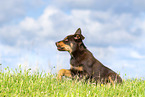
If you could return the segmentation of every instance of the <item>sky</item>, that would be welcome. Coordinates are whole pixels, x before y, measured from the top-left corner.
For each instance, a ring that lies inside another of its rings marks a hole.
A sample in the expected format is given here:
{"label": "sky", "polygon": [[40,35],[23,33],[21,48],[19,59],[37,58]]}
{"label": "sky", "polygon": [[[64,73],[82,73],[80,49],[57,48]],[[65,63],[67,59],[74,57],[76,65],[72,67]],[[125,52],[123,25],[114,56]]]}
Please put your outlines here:
{"label": "sky", "polygon": [[11,69],[19,68],[20,64],[23,69],[27,69],[31,68],[32,73],[33,72],[37,71],[49,73],[56,73],[62,68],[66,69],[70,69],[69,62],[70,56],[68,52],[62,52],[58,51],[54,43],[61,40],[68,35],[74,34],[77,29],[81,27],[82,33],[85,37],[84,43],[94,56],[106,66],[112,69],[116,72],[119,73],[122,78],[145,78],[145,72],[144,74],[145,66],[145,16],[145,1],[143,0],[93,0],[0,0],[0,62],[2,70],[7,67]]}

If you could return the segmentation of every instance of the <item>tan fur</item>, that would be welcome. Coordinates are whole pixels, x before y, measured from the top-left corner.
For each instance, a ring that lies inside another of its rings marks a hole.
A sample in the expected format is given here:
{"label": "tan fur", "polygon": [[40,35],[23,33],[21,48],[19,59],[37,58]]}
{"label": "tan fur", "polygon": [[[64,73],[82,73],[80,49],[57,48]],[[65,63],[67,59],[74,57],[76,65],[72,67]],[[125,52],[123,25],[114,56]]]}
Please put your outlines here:
{"label": "tan fur", "polygon": [[108,78],[114,87],[114,82],[110,76]]}
{"label": "tan fur", "polygon": [[61,81],[62,77],[62,76],[71,77],[72,77],[71,72],[71,71],[66,69],[62,69],[60,70],[59,70],[58,74],[57,79],[60,79]]}
{"label": "tan fur", "polygon": [[80,71],[83,71],[83,67],[81,66],[75,67],[71,65],[70,65],[72,70],[73,69]]}

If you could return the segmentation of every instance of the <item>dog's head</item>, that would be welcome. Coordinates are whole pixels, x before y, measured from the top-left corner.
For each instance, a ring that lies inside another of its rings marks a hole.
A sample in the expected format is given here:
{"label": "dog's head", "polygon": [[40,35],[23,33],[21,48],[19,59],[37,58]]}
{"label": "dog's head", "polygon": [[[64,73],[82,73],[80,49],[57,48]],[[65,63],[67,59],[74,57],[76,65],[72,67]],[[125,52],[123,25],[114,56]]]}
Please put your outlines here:
{"label": "dog's head", "polygon": [[67,52],[71,53],[76,50],[79,49],[80,45],[81,47],[82,41],[82,39],[83,41],[85,37],[81,34],[81,30],[82,29],[78,28],[74,35],[69,35],[66,37],[61,41],[56,42],[57,49],[60,51],[69,51]]}

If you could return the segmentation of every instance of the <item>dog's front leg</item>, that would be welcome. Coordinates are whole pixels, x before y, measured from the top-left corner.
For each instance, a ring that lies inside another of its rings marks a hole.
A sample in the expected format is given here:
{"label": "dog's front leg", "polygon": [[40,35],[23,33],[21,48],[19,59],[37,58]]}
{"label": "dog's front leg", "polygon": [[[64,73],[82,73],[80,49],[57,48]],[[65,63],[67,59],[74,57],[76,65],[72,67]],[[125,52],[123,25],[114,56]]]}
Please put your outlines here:
{"label": "dog's front leg", "polygon": [[70,77],[72,77],[71,71],[66,69],[62,69],[60,70],[59,70],[58,74],[57,79],[60,79],[61,80],[63,76]]}

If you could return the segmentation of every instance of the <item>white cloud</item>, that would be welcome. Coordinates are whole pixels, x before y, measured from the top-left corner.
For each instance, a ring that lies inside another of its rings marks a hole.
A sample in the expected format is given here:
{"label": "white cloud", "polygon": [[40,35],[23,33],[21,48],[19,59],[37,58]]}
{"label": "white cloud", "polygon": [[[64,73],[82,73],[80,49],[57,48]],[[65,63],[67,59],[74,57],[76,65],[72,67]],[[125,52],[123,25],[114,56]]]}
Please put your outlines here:
{"label": "white cloud", "polygon": [[131,52],[131,57],[139,59],[144,59],[145,57],[144,55],[140,55],[138,52],[134,51]]}
{"label": "white cloud", "polygon": [[38,22],[37,24],[37,20],[36,22],[33,18],[27,17],[21,22],[20,21],[20,26],[22,29],[23,30],[34,32],[32,31],[38,31],[39,29],[40,28]]}

